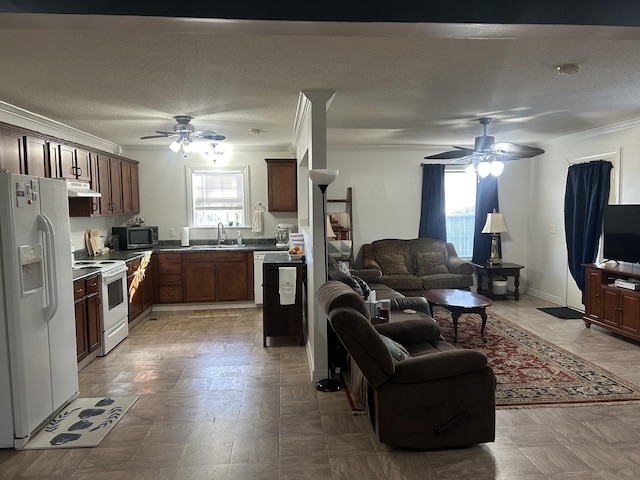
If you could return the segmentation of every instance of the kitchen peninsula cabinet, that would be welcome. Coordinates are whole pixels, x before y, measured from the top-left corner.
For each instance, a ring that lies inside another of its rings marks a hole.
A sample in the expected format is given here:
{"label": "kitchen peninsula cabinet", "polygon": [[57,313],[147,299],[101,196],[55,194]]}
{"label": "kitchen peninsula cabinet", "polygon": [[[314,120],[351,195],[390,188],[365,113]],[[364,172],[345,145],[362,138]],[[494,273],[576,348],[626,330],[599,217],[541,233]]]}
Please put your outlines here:
{"label": "kitchen peninsula cabinet", "polygon": [[640,280],[640,266],[632,264],[611,262],[603,264],[584,264],[586,285],[585,296],[585,313],[583,320],[588,329],[593,324],[623,336],[640,342],[640,291],[631,290],[619,287],[614,285],[615,279],[631,279]]}
{"label": "kitchen peninsula cabinet", "polygon": [[267,166],[268,207],[268,212],[297,212],[297,159],[265,159]]}
{"label": "kitchen peninsula cabinet", "polygon": [[184,287],[184,296],[185,302],[215,302],[253,300],[253,271],[252,254],[247,252],[203,252],[201,253],[186,253],[182,255]]}
{"label": "kitchen peninsula cabinet", "polygon": [[[304,331],[303,327],[304,305],[304,285],[306,273],[306,266],[301,258],[289,258],[286,253],[267,253],[264,258],[263,269],[263,286],[264,292],[263,315],[263,346],[267,347],[267,338],[271,336],[283,336],[296,337],[299,345],[304,345]],[[295,296],[292,302],[282,298],[280,294],[280,275],[284,273],[283,268],[290,272],[290,268],[295,268],[295,279],[294,288]]]}
{"label": "kitchen peninsula cabinet", "polygon": [[73,286],[75,313],[77,358],[78,362],[82,361],[101,346],[101,341],[100,320],[101,316],[100,309],[100,275],[95,275],[88,278],[74,282]]}

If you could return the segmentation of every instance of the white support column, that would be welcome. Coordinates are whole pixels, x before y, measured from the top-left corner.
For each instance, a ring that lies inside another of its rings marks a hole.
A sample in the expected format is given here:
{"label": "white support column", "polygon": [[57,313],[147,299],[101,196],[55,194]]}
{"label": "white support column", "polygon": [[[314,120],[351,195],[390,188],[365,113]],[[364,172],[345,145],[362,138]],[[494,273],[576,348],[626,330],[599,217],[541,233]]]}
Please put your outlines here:
{"label": "white support column", "polygon": [[[326,319],[324,314],[317,306],[315,300],[315,291],[326,280],[326,261],[323,257],[324,253],[324,222],[322,210],[322,195],[319,188],[307,179],[309,198],[309,227],[312,238],[311,252],[307,252],[307,260],[308,306],[307,310],[309,359],[314,381],[326,377],[328,359],[327,352]],[[307,157],[308,170],[327,168],[327,111],[335,95],[335,91],[317,90],[301,91],[294,130],[294,143],[299,158]]]}

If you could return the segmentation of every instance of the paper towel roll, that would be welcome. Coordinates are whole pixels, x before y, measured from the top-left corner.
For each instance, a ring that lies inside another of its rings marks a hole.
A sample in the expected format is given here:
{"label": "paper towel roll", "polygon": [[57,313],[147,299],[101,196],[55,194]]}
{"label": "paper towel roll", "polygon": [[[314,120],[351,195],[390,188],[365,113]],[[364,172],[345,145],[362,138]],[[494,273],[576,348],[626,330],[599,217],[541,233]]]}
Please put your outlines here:
{"label": "paper towel roll", "polygon": [[189,228],[187,227],[182,227],[181,230],[181,246],[186,247],[190,246],[189,241]]}

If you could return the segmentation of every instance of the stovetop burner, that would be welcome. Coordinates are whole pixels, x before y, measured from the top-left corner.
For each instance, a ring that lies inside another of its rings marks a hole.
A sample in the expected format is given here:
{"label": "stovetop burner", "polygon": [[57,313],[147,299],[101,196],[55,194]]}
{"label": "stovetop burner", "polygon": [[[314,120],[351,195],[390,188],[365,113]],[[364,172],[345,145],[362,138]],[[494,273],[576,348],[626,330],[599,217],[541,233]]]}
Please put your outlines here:
{"label": "stovetop burner", "polygon": [[75,261],[72,265],[72,270],[85,269],[90,269],[92,268],[97,269],[104,275],[114,274],[127,269],[124,260],[100,260],[96,259],[94,260],[87,260]]}

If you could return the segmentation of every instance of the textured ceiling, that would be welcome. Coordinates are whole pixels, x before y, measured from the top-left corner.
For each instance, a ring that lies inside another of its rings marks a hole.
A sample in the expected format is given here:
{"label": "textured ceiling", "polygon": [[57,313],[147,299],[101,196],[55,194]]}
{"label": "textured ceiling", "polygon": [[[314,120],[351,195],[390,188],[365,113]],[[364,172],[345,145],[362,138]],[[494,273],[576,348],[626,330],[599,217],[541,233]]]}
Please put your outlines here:
{"label": "textured ceiling", "polygon": [[[166,144],[166,139],[140,140],[141,136],[172,129],[174,114],[193,115],[196,129],[209,129],[225,135],[231,145],[288,148],[292,139],[293,125],[300,90],[331,89],[337,93],[328,113],[328,142],[331,146],[422,147],[427,154],[454,145],[470,145],[481,130],[476,118],[487,116],[495,118],[488,131],[500,141],[534,144],[543,140],[640,118],[640,95],[636,86],[640,75],[640,27],[555,26],[407,23],[290,22],[63,15],[0,14],[0,100],[124,146]],[[577,75],[558,75],[554,67],[565,62],[582,64]],[[249,134],[251,127],[266,131],[260,135]]]}

